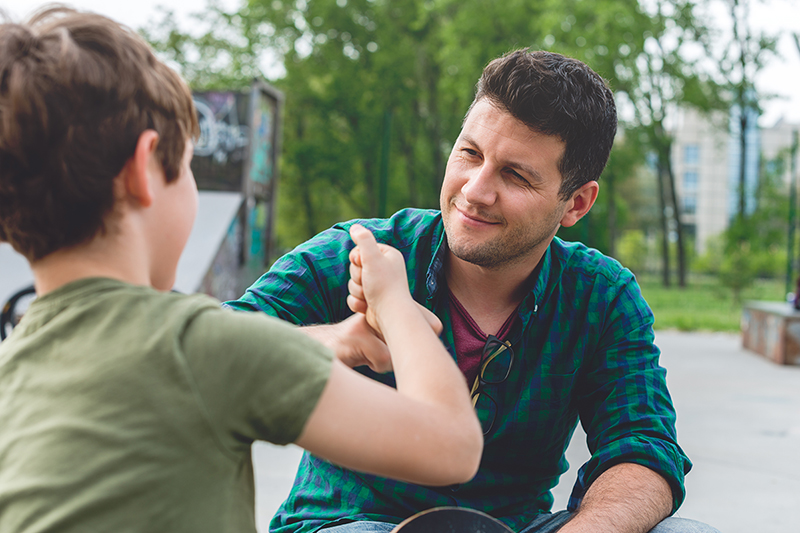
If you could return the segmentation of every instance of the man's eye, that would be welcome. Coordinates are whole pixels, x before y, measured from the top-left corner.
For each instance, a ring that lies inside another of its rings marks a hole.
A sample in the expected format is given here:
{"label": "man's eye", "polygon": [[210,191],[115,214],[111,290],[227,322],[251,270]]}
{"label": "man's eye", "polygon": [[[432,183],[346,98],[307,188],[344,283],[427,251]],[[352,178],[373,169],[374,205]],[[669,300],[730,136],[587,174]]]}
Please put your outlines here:
{"label": "man's eye", "polygon": [[472,149],[467,148],[463,148],[462,151],[471,156],[477,156],[477,151]]}
{"label": "man's eye", "polygon": [[528,180],[526,179],[521,175],[515,171],[509,169],[507,172],[509,176],[510,176],[515,180],[521,182],[525,184],[528,184]]}

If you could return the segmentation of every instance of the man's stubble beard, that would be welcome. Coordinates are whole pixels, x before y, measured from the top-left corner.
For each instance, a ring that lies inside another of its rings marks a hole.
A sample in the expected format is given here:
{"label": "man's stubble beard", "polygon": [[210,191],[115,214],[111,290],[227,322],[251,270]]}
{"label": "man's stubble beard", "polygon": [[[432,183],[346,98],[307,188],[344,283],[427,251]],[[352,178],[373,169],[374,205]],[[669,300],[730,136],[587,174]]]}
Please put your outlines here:
{"label": "man's stubble beard", "polygon": [[[443,217],[449,250],[458,258],[466,262],[488,269],[496,269],[524,261],[538,247],[545,243],[549,244],[558,229],[561,213],[557,210],[553,210],[541,223],[517,227],[497,239],[471,244],[451,239],[452,231],[448,221],[449,217]],[[449,210],[454,209],[452,202]]]}

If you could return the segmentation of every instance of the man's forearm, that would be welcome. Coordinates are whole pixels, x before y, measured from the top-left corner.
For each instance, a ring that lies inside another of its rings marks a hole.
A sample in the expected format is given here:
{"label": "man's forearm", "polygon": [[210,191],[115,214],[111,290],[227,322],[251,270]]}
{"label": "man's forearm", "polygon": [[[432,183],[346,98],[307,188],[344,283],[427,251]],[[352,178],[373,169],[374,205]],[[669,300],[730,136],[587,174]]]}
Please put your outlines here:
{"label": "man's forearm", "polygon": [[670,514],[672,507],[672,494],[668,483],[662,476],[646,467],[629,463],[621,463],[609,469],[597,478],[588,489],[576,514],[560,531],[566,533],[646,533]]}

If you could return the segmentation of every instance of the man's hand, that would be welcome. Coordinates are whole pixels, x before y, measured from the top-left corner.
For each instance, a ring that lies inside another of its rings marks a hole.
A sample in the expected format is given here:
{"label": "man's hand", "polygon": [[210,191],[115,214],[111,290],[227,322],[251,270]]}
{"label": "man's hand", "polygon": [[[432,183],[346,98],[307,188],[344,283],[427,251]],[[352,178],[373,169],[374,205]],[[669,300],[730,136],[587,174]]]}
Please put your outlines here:
{"label": "man's hand", "polygon": [[384,373],[392,370],[391,359],[387,345],[374,329],[368,324],[364,314],[357,313],[337,324],[308,326],[300,329],[306,334],[331,349],[339,360],[350,368],[366,365],[375,372]]}
{"label": "man's hand", "polygon": [[[359,225],[354,225],[351,229],[351,235],[357,246],[350,253],[350,272],[351,278],[348,284],[349,294],[347,300],[348,305],[353,312],[364,314],[370,327],[382,338],[381,329],[375,313],[375,305],[385,302],[391,305],[391,291],[397,291],[398,298],[409,294],[404,261],[401,253],[388,245],[377,243],[369,231]],[[434,332],[439,335],[443,328],[440,320],[429,310],[417,303],[417,307]],[[369,254],[366,267],[362,255],[362,250]]]}

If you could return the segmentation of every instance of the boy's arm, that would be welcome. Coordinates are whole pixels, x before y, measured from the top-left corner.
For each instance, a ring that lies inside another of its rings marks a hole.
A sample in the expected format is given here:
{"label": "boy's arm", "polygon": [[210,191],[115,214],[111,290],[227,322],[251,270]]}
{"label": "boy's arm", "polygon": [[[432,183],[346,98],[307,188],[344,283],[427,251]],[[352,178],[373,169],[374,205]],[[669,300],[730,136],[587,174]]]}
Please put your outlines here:
{"label": "boy's arm", "polygon": [[465,482],[473,477],[479,465],[483,444],[481,432],[461,373],[409,293],[402,256],[396,250],[386,247],[380,249],[371,234],[361,226],[354,226],[350,231],[359,249],[360,263],[351,268],[355,283],[363,288],[364,298],[391,352],[397,390],[387,387],[351,371],[338,361],[334,363],[329,380],[297,443],[315,454],[347,467],[421,484],[442,485]]}

